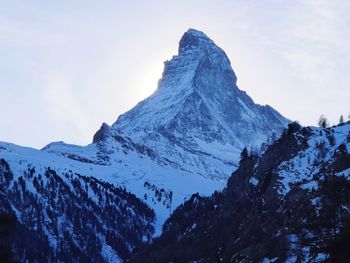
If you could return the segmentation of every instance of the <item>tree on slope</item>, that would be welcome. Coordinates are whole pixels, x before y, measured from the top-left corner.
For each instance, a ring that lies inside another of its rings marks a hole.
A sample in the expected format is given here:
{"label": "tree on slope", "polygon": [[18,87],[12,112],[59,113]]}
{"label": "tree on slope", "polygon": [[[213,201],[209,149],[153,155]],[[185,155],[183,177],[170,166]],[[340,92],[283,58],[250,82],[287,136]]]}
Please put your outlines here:
{"label": "tree on slope", "polygon": [[323,128],[327,128],[329,125],[327,118],[323,115],[321,115],[318,121],[318,123],[319,127]]}

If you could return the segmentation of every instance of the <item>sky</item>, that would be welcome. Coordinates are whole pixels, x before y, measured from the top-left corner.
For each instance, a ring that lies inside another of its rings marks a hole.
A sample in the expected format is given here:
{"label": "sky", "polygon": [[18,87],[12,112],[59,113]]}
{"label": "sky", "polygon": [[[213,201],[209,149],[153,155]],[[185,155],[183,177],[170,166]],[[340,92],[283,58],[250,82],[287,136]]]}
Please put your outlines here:
{"label": "sky", "polygon": [[350,0],[285,0],[226,0],[126,1],[117,0],[93,1],[16,1],[0,1],[0,140],[33,147],[40,148],[53,141],[60,141],[84,145],[89,144],[102,122],[113,124],[120,115],[154,92],[163,69],[163,63],[177,53],[178,43],[183,33],[190,27],[204,32],[227,53],[238,79],[239,88],[246,91],[256,103],[270,105],[290,120],[297,120],[303,125],[316,125],[320,115],[324,114],[331,124],[337,123],[342,113],[346,119],[350,112]]}

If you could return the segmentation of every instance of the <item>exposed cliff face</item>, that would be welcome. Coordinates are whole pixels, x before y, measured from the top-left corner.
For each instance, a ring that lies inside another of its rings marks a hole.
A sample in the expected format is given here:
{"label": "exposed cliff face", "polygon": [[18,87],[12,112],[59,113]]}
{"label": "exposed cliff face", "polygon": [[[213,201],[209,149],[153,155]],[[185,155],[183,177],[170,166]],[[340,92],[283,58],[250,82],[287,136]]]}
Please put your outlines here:
{"label": "exposed cliff face", "polygon": [[177,209],[164,225],[162,236],[149,246],[142,247],[132,258],[131,262],[141,262],[146,259],[150,262],[271,262],[347,262],[350,255],[347,248],[350,241],[349,231],[350,227],[350,123],[327,129],[303,128],[293,123],[284,134],[260,156],[243,154],[239,168],[232,174],[226,187],[223,192],[217,192],[209,198],[196,195]]}
{"label": "exposed cliff face", "polygon": [[[244,146],[258,146],[273,133],[279,134],[285,127],[290,122],[270,107],[257,105],[244,91],[239,90],[236,84],[237,78],[224,51],[220,48],[202,32],[190,28],[182,37],[179,44],[179,54],[165,63],[163,75],[154,94],[140,103],[130,111],[120,116],[112,126],[112,132],[130,137],[135,142],[147,144],[169,159],[178,162],[180,166],[214,178],[225,178],[238,162],[240,152]],[[212,158],[219,159],[220,163],[213,163]],[[188,160],[189,166],[182,166]]]}

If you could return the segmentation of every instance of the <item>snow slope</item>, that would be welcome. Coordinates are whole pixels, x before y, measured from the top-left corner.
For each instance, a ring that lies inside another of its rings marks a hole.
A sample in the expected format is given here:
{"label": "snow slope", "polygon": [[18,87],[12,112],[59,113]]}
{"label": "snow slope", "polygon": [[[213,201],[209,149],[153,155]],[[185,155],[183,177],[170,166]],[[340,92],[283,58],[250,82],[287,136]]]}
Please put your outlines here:
{"label": "snow slope", "polygon": [[[65,155],[58,154],[49,150],[52,146],[47,146],[44,151],[39,151],[35,149],[17,146],[16,145],[2,142],[0,145],[0,158],[6,160],[15,174],[21,174],[26,171],[29,165],[42,172],[45,168],[49,167],[60,175],[69,170],[82,175],[94,177],[121,187],[125,187],[129,192],[133,193],[155,210],[157,216],[156,225],[156,234],[159,234],[163,223],[170,214],[172,210],[193,194],[194,190],[206,195],[211,194],[214,190],[222,188],[224,184],[222,181],[213,181],[201,176],[177,169],[171,166],[161,165],[157,162],[150,159],[132,149],[126,150],[120,145],[114,145],[113,148],[114,153],[110,153],[109,157],[110,159],[108,164],[100,164],[98,157],[98,149],[97,145],[90,145],[86,147],[81,147],[73,145],[64,145]],[[84,162],[68,158],[65,156],[78,156],[83,157]],[[54,147],[61,147],[62,143],[57,143]],[[80,153],[82,150],[84,154]]]}
{"label": "snow slope", "polygon": [[14,259],[18,260],[25,259],[31,262],[34,259],[41,261],[58,262],[120,262],[120,257],[124,258],[139,244],[150,240],[154,232],[154,211],[138,198],[123,189],[91,176],[90,172],[77,168],[76,161],[33,149],[21,147],[6,143],[0,143],[0,213],[2,229],[10,229],[4,226],[6,219],[13,218],[10,226],[14,228],[13,232],[6,238],[2,233],[0,241],[0,249],[5,244],[13,253]]}
{"label": "snow slope", "polygon": [[[318,178],[321,171],[326,164],[332,162],[339,152],[341,148],[340,145],[343,145],[347,152],[350,152],[350,124],[346,124],[327,129],[312,127],[307,141],[308,147],[304,150],[299,152],[295,157],[280,164],[278,168],[279,172],[279,179],[278,194],[285,195],[290,191],[293,186],[297,185],[302,189],[311,191],[318,189],[318,183],[326,178]],[[343,176],[349,179],[349,169],[345,169],[340,172],[339,171],[334,174],[337,176]]]}

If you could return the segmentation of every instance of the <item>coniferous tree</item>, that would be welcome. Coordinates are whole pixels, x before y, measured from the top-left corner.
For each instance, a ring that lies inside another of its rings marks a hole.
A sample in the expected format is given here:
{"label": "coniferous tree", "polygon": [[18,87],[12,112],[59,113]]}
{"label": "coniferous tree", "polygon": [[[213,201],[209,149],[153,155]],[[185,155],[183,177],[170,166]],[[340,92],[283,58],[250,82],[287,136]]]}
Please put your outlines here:
{"label": "coniferous tree", "polygon": [[339,120],[339,124],[343,124],[344,123],[344,119],[343,115],[341,115]]}
{"label": "coniferous tree", "polygon": [[319,127],[323,128],[327,128],[329,125],[327,118],[323,115],[321,115],[318,121],[318,123]]}
{"label": "coniferous tree", "polygon": [[247,148],[245,147],[242,151],[240,157],[241,157],[241,161],[248,157],[249,156]]}

